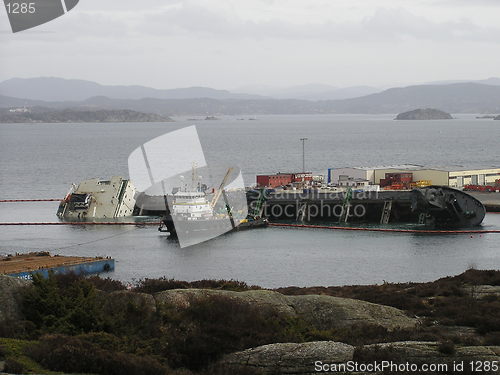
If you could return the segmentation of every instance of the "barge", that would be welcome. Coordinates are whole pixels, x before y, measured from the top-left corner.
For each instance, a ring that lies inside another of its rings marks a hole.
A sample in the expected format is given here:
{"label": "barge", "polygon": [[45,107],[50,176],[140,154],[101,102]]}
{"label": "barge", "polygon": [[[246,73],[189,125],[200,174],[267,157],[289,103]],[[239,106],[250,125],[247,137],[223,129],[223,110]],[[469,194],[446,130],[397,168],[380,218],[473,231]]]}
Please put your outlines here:
{"label": "barge", "polygon": [[39,274],[44,277],[48,277],[49,273],[62,274],[72,273],[85,275],[113,271],[115,267],[115,261],[111,258],[98,257],[94,258],[90,257],[81,257],[57,255],[51,255],[47,252],[33,252],[33,253],[9,255],[0,257],[0,274],[25,279],[32,279],[33,274]]}

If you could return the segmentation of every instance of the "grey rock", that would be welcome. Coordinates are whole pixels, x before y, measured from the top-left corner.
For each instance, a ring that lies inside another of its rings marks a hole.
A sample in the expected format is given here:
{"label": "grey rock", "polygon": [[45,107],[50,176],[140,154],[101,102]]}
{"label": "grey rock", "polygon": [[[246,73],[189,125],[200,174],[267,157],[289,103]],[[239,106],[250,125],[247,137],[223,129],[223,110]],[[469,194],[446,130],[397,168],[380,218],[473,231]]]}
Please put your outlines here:
{"label": "grey rock", "polygon": [[500,297],[500,286],[484,285],[470,285],[462,287],[463,291],[474,298],[482,298],[488,296],[495,296]]}
{"label": "grey rock", "polygon": [[360,323],[371,324],[381,326],[391,331],[395,329],[414,328],[418,322],[414,319],[411,319],[403,312],[397,308],[381,305],[359,300],[321,295],[304,295],[300,296],[289,296],[288,299],[298,315],[302,317],[305,321],[319,329],[343,328]]}
{"label": "grey rock", "polygon": [[301,318],[309,324],[317,329],[323,330],[348,327],[358,323],[373,324],[392,330],[399,328],[414,328],[418,321],[405,315],[402,311],[392,307],[380,305],[358,300],[320,295],[287,296],[274,291],[262,290],[255,290],[239,292],[203,289],[175,289],[159,292],[154,297],[158,304],[168,304],[183,308],[187,307],[193,298],[204,298],[212,296],[223,296],[255,305],[265,307],[269,307],[288,316]]}
{"label": "grey rock", "polygon": [[496,361],[500,360],[500,346],[462,346],[456,345],[454,354],[447,354],[440,352],[439,348],[440,344],[436,342],[404,341],[398,342],[366,345],[361,348],[361,358],[355,358],[362,361],[364,357],[374,358],[370,355],[380,355],[381,351],[385,351],[386,358],[380,358],[394,361],[403,360],[406,362],[418,364],[429,363],[451,363],[458,360],[469,361],[473,360],[490,361]]}
{"label": "grey rock", "polygon": [[208,289],[174,289],[157,293],[153,296],[158,304],[171,304],[182,308],[188,307],[192,299],[205,298],[215,296],[221,296],[237,300],[264,307],[269,307],[275,310],[290,316],[296,316],[295,310],[289,304],[287,296],[277,292],[262,290],[253,290],[242,292]]}
{"label": "grey rock", "polygon": [[21,279],[3,275],[0,275],[0,321],[23,319],[17,302],[17,296],[19,295],[20,289],[31,284],[31,281]]}
{"label": "grey rock", "polygon": [[320,341],[322,342],[294,343],[282,343],[266,345],[227,355],[221,360],[220,364],[226,368],[232,369],[236,371],[241,368],[254,369],[263,374],[315,374],[315,362],[319,361],[326,364],[344,363],[353,359],[354,347],[343,343],[328,341]]}
{"label": "grey rock", "polygon": [[500,115],[499,115],[495,117],[494,120],[500,120]]}
{"label": "grey rock", "polygon": [[401,113],[397,115],[396,120],[431,120],[450,119],[454,118],[448,113],[437,109],[431,108],[417,109]]}

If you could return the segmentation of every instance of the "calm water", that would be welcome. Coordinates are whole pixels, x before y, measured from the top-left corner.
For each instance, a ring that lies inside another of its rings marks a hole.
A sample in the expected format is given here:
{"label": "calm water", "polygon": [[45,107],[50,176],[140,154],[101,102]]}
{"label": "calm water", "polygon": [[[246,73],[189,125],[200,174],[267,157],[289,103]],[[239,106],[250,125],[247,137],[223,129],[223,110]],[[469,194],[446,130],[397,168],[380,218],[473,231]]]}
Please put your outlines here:
{"label": "calm water", "polygon": [[[329,167],[412,163],[439,166],[458,165],[484,167],[500,164],[500,124],[487,120],[476,120],[473,115],[461,115],[454,121],[396,122],[391,120],[392,116],[331,115],[327,116],[260,116],[257,121],[241,121],[234,118],[224,118],[219,121],[186,121],[180,118],[176,123],[116,124],[0,124],[0,198],[59,198],[65,195],[71,184],[88,178],[127,174],[127,156],[134,148],[154,137],[192,123],[196,123],[209,164],[228,159],[241,167],[247,184],[253,184],[256,173],[297,170],[301,169],[302,157],[299,138],[307,137],[307,169],[324,174]],[[233,278],[269,287],[289,285],[334,285],[391,281],[422,281],[459,273],[471,266],[500,269],[499,234],[448,236],[342,232],[319,230],[269,228],[230,234],[187,249],[180,249],[153,228],[115,227],[0,227],[0,253],[42,250],[71,255],[107,255],[116,258],[116,271],[110,276],[123,280],[165,276],[188,280],[204,278]],[[8,203],[0,204],[0,221],[55,221],[57,203]],[[486,216],[484,227],[500,229],[500,214]]]}

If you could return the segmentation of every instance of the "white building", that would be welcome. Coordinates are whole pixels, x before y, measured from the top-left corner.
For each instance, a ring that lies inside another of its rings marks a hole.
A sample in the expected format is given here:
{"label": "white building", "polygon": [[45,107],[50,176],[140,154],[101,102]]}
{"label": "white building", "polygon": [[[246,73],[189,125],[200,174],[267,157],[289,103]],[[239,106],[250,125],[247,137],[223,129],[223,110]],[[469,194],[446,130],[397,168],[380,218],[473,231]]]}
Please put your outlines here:
{"label": "white building", "polygon": [[413,173],[413,182],[424,181],[432,185],[440,185],[461,188],[465,185],[483,185],[494,184],[496,180],[500,179],[500,168],[496,167],[481,169],[475,169],[456,167],[441,167],[431,168],[418,165],[395,165],[393,166],[365,167],[349,168],[351,167],[339,168],[332,168],[328,169],[327,182],[331,185],[339,185],[340,176],[347,176],[354,179],[363,179],[368,180],[370,184],[380,184],[380,180],[385,178],[386,173]]}

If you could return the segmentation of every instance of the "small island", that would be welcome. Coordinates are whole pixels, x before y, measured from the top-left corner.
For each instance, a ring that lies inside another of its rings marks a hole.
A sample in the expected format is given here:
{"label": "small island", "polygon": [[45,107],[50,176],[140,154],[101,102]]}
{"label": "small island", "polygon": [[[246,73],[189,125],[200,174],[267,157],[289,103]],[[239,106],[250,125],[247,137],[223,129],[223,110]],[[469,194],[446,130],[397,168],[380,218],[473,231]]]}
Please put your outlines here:
{"label": "small island", "polygon": [[494,119],[498,116],[494,115],[485,115],[481,116],[476,116],[476,119]]}
{"label": "small island", "polygon": [[413,110],[409,111],[398,114],[395,120],[438,120],[453,119],[453,117],[448,113],[437,109],[427,108],[424,109],[420,108]]}

